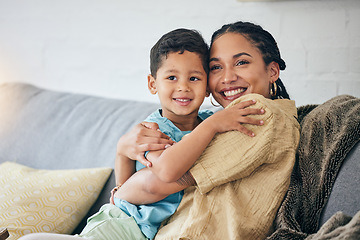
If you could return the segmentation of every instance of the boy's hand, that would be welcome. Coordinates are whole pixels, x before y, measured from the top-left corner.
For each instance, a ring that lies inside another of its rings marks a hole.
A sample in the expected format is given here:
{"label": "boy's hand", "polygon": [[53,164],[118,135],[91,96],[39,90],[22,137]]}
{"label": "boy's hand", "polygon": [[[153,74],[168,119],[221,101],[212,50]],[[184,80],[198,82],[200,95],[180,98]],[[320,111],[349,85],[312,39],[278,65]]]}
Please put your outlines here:
{"label": "boy's hand", "polygon": [[265,109],[249,108],[249,106],[253,105],[257,102],[254,100],[247,101],[241,102],[231,107],[217,112],[212,116],[207,119],[212,120],[212,125],[217,133],[220,133],[228,131],[235,130],[239,131],[249,136],[256,136],[253,132],[243,126],[243,124],[262,125],[265,123],[261,120],[249,117],[249,115],[261,115],[265,113]]}
{"label": "boy's hand", "polygon": [[168,136],[160,131],[157,123],[147,122],[143,122],[138,124],[132,129],[127,133],[120,138],[117,145],[117,154],[125,156],[130,159],[137,160],[146,166],[151,167],[151,162],[146,159],[144,155],[145,151],[151,151],[162,150],[175,143]]}

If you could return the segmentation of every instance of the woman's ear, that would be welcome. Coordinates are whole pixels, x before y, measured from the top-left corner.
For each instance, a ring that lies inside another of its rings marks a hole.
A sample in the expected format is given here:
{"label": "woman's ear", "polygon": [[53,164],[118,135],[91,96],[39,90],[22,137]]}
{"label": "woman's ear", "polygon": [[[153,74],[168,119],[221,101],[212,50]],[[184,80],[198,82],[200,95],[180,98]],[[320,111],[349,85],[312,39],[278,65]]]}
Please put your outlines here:
{"label": "woman's ear", "polygon": [[280,72],[279,64],[274,61],[272,62],[268,65],[268,71],[270,79],[270,83],[273,83],[279,78]]}
{"label": "woman's ear", "polygon": [[156,81],[154,77],[150,74],[148,76],[148,88],[151,93],[152,95],[153,93],[153,95],[157,93],[156,85]]}

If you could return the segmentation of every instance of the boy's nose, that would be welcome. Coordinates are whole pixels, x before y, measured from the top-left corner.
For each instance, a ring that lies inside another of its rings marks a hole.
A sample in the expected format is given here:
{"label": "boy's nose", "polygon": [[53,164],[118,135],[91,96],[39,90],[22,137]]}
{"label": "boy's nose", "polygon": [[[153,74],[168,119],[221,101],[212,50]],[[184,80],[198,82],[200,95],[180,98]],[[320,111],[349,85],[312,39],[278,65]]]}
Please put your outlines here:
{"label": "boy's nose", "polygon": [[183,83],[183,81],[179,81],[177,86],[177,90],[180,91],[188,91],[190,90],[189,87],[188,83],[184,81]]}

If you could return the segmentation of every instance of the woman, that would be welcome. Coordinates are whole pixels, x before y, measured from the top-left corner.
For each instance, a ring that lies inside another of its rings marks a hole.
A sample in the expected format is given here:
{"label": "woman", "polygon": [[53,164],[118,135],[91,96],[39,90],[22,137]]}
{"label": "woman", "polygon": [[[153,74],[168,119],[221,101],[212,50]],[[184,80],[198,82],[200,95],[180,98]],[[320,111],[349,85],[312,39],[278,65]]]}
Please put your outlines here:
{"label": "woman", "polygon": [[[293,101],[288,100],[289,97],[279,77],[279,70],[285,69],[285,64],[281,57],[276,43],[271,35],[260,27],[251,23],[238,22],[224,26],[213,34],[210,50],[210,61],[209,88],[214,98],[224,107],[230,107],[241,101],[256,99],[256,104],[252,107],[265,109],[265,114],[251,116],[265,121],[263,126],[245,125],[248,130],[243,130],[244,134],[237,132],[224,133],[214,138],[206,150],[181,182],[189,183],[194,178],[197,188],[191,187],[186,189],[184,197],[177,211],[161,229],[155,239],[263,239],[273,232],[271,228],[277,210],[288,188],[291,173],[295,159],[295,153],[299,139],[299,126],[296,120],[296,108]],[[143,151],[160,149],[170,142],[165,138],[158,138],[161,134],[154,130],[157,125],[149,125],[149,129],[140,124],[118,141],[118,154],[134,159],[145,161]],[[243,123],[249,123],[248,116],[244,115]],[[254,132],[256,137],[250,137]]]}

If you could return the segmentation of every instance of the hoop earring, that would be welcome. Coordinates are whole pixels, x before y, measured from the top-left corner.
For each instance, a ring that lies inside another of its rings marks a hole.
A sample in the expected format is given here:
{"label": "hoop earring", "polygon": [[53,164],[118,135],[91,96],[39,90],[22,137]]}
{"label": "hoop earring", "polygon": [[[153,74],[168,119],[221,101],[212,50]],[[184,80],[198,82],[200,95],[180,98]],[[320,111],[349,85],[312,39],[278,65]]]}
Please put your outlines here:
{"label": "hoop earring", "polygon": [[270,88],[270,94],[272,97],[276,97],[277,93],[277,85],[274,81],[274,84],[273,82]]}
{"label": "hoop earring", "polygon": [[210,100],[211,104],[215,107],[219,107],[222,105],[218,104],[219,105],[214,104],[212,99],[212,95],[210,95]]}

